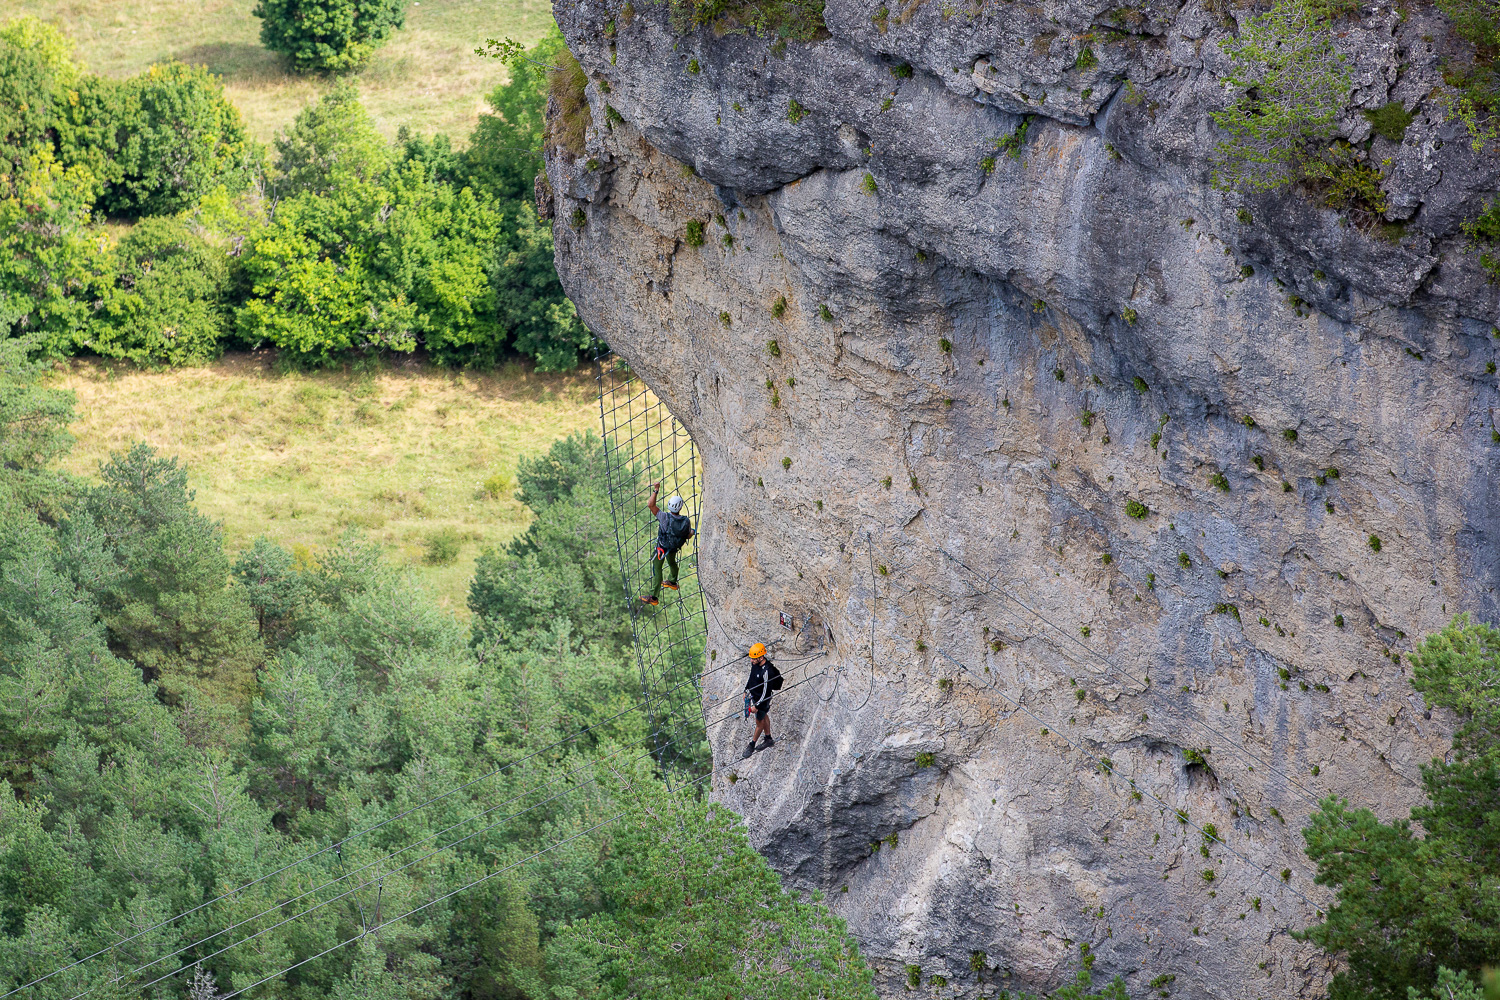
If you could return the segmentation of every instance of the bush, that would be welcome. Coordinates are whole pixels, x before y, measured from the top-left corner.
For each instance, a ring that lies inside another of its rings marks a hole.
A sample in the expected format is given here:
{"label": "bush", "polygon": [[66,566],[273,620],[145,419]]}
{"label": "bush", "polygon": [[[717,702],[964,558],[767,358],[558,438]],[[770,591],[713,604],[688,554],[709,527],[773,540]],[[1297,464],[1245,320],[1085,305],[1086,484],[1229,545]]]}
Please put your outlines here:
{"label": "bush", "polygon": [[1323,204],[1327,207],[1347,213],[1361,225],[1367,227],[1379,219],[1388,208],[1388,198],[1380,186],[1383,176],[1381,171],[1358,159],[1365,154],[1339,141],[1329,146],[1320,159],[1307,165],[1306,172],[1312,187],[1320,193]]}
{"label": "bush", "polygon": [[516,351],[534,358],[540,371],[566,371],[577,367],[580,356],[597,347],[597,341],[578,317],[573,303],[566,297],[554,266],[552,228],[538,218],[530,202],[514,203],[511,219],[514,225],[498,252],[492,280],[496,290],[500,323],[513,332],[512,345]]}
{"label": "bush", "polygon": [[33,337],[32,349],[54,357],[72,352],[76,337],[90,315],[97,287],[107,282],[108,257],[87,228],[95,187],[87,170],[66,169],[45,150],[6,152],[17,157],[19,165],[0,181],[0,337],[21,334]]}
{"label": "bush", "polygon": [[50,131],[57,113],[53,103],[63,81],[60,77],[71,77],[71,62],[65,40],[63,49],[49,58],[46,46],[39,44],[40,36],[62,39],[54,30],[33,18],[20,18],[6,24],[0,31],[0,156],[12,164],[19,164],[23,153],[51,147]]}
{"label": "bush", "polygon": [[442,527],[424,539],[424,560],[430,565],[447,565],[456,561],[459,553],[461,541],[457,531],[451,527]]}
{"label": "bush", "polygon": [[514,57],[506,60],[511,79],[493,90],[486,99],[491,112],[480,116],[463,157],[466,180],[475,187],[487,190],[502,199],[532,200],[535,177],[542,168],[541,150],[546,139],[545,106],[549,92],[548,67],[554,65],[567,48],[555,24],[523,58]]}
{"label": "bush", "polygon": [[1239,99],[1225,111],[1213,113],[1214,122],[1230,136],[1218,145],[1213,180],[1216,186],[1254,191],[1274,189],[1302,180],[1337,131],[1337,119],[1352,88],[1350,72],[1333,48],[1327,20],[1308,0],[1277,0],[1271,9],[1244,22],[1239,36],[1220,43],[1232,63],[1228,83],[1242,93]]}
{"label": "bush", "polygon": [[717,34],[739,29],[783,40],[810,42],[822,35],[826,38],[826,29],[823,17],[825,0],[669,0],[669,14],[672,28],[679,33],[686,33],[702,26],[712,26]]}
{"label": "bush", "polygon": [[291,125],[277,135],[274,142],[276,152],[274,188],[277,195],[286,198],[305,193],[324,195],[345,185],[376,180],[392,163],[392,153],[360,101],[357,89],[352,84],[340,83],[318,101],[301,111]]}
{"label": "bush", "polygon": [[115,283],[103,299],[101,310],[90,323],[82,345],[106,357],[126,358],[142,365],[176,365],[203,362],[217,355],[228,320],[228,258],[175,217],[142,219],[113,250]]}
{"label": "bush", "polygon": [[1032,115],[1026,115],[1014,131],[1007,136],[994,140],[995,148],[1011,158],[1019,158],[1023,149],[1033,119]]}
{"label": "bush", "polygon": [[112,215],[132,217],[179,212],[195,205],[201,197],[220,185],[237,192],[246,186],[260,155],[249,138],[237,109],[224,97],[221,81],[201,67],[171,63],[150,67],[146,72],[124,81],[84,76],[61,105],[55,127],[59,158],[65,165],[86,167],[94,176],[99,208]]}
{"label": "bush", "polygon": [[174,213],[190,207],[217,185],[237,191],[246,185],[257,157],[237,110],[225,98],[219,80],[202,68],[175,63],[153,66],[138,76],[121,81],[84,73],[68,59],[68,41],[53,29],[21,19],[0,30],[0,159],[9,160],[12,185],[27,155],[50,155],[66,171],[78,171],[78,185],[88,189],[91,207],[122,216]]}
{"label": "bush", "polygon": [[1493,0],[1438,0],[1438,8],[1452,20],[1459,35],[1475,47],[1474,58],[1464,61],[1452,60],[1445,69],[1444,80],[1452,89],[1439,95],[1447,105],[1449,117],[1463,122],[1470,134],[1472,148],[1477,151],[1500,138],[1500,124],[1495,119],[1500,110],[1500,73],[1495,62],[1496,53],[1500,50],[1500,6]]}
{"label": "bush", "polygon": [[343,72],[357,68],[395,31],[403,26],[406,0],[260,0],[251,13],[262,20],[260,39],[265,47],[286,57],[295,71],[302,72]]}
{"label": "bush", "polygon": [[1403,141],[1405,132],[1415,117],[1412,113],[1408,112],[1400,101],[1392,101],[1376,110],[1364,112],[1365,117],[1371,122],[1374,132],[1384,138],[1397,143]]}
{"label": "bush", "polygon": [[234,191],[247,185],[256,156],[238,111],[224,96],[221,81],[203,68],[174,63],[153,67],[123,85],[119,151],[121,180],[106,193],[102,206],[112,213],[140,215],[173,213],[190,207],[219,183]]}
{"label": "bush", "polygon": [[49,155],[66,171],[76,171],[78,187],[89,190],[90,207],[128,216],[184,210],[219,183],[237,191],[247,182],[256,157],[238,112],[225,98],[218,78],[200,67],[168,62],[124,81],[84,73],[71,58],[72,44],[60,31],[33,18],[19,18],[0,28],[0,160],[10,160],[9,183],[16,184],[27,156]]}
{"label": "bush", "polygon": [[[306,360],[323,362],[348,351],[379,349],[412,351],[420,339],[439,360],[498,356],[504,337],[503,312],[526,319],[526,289],[505,288],[522,304],[502,303],[490,273],[498,257],[524,287],[527,267],[535,268],[535,246],[516,247],[503,228],[503,217],[494,201],[434,180],[425,165],[417,161],[394,165],[378,176],[367,176],[379,162],[368,137],[363,112],[350,110],[351,92],[342,89],[305,110],[277,146],[298,192],[280,203],[272,221],[252,239],[242,264],[251,289],[236,318],[239,335],[250,344],[268,342]],[[356,152],[347,158],[337,153],[346,138]]]}
{"label": "bush", "polygon": [[1473,220],[1464,224],[1464,232],[1468,236],[1471,249],[1480,250],[1479,261],[1492,282],[1500,281],[1500,256],[1496,252],[1496,248],[1500,246],[1500,199],[1496,199],[1488,204],[1483,212]]}
{"label": "bush", "polygon": [[272,223],[256,236],[243,264],[252,292],[238,315],[239,335],[251,343],[268,342],[309,360],[322,361],[351,350],[386,349],[411,352],[420,340],[442,361],[460,354],[498,354],[503,337],[499,297],[488,272],[506,242],[498,206],[475,197],[474,192],[432,182],[419,163],[388,173],[381,184],[349,183],[330,196],[299,195],[281,203]]}
{"label": "bush", "polygon": [[503,499],[510,495],[514,489],[514,481],[508,473],[498,472],[484,479],[477,493],[478,498]]}

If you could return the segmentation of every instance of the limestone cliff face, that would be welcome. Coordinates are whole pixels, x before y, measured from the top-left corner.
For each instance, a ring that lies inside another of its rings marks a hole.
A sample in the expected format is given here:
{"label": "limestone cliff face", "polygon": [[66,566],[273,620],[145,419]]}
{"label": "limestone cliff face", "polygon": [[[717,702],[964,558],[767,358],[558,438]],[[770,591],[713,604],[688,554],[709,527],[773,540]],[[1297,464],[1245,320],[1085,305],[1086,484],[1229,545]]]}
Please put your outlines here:
{"label": "limestone cliff face", "polygon": [[[780,654],[791,686],[775,704],[776,749],[738,763],[749,725],[733,720],[714,729],[715,796],[747,817],[754,841],[793,886],[823,889],[877,966],[882,995],[905,996],[910,976],[948,997],[1052,986],[1077,966],[1081,944],[1137,989],[1164,975],[1176,997],[1318,996],[1331,970],[1319,952],[1290,938],[1328,899],[1301,853],[1301,828],[1317,797],[1336,793],[1389,817],[1411,806],[1419,764],[1445,748],[1452,720],[1423,714],[1403,654],[1460,609],[1494,617],[1500,516],[1493,486],[1497,293],[1465,250],[1459,227],[1500,179],[1500,157],[1477,154],[1432,97],[1449,29],[1435,14],[1379,10],[1337,27],[1358,82],[1342,129],[1357,144],[1371,137],[1361,112],[1398,99],[1417,114],[1401,145],[1375,137],[1369,155],[1385,161],[1391,220],[1409,223],[1395,244],[1295,193],[1245,200],[1210,188],[1211,110],[1228,102],[1220,44],[1239,9],[1167,2],[1113,11],[1100,2],[881,7],[831,0],[822,41],[774,46],[747,34],[674,33],[664,7],[585,1],[555,11],[591,82],[587,153],[549,152],[560,273],[583,317],[628,359],[693,432],[705,464],[702,570],[720,657],[774,634],[777,611],[798,622]],[[707,707],[737,706],[743,677],[720,670],[706,681]],[[1015,157],[995,147],[1033,114]]]}

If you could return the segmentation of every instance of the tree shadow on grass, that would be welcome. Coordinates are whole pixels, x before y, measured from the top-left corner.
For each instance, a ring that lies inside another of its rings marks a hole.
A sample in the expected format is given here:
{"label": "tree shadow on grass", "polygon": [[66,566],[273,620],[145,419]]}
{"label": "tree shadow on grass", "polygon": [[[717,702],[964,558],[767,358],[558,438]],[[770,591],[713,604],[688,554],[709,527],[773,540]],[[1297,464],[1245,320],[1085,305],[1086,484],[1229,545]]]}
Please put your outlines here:
{"label": "tree shadow on grass", "polygon": [[289,76],[288,68],[282,57],[258,45],[238,42],[222,42],[196,45],[175,53],[174,58],[190,65],[204,65],[209,71],[229,81],[246,83]]}

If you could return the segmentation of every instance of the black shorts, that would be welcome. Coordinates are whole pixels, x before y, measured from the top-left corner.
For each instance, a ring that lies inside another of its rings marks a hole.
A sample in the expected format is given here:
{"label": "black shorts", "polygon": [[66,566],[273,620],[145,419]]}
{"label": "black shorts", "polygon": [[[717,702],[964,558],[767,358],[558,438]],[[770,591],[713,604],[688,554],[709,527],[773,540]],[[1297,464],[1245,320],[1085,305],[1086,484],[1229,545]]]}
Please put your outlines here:
{"label": "black shorts", "polygon": [[767,701],[763,703],[758,703],[754,705],[756,719],[763,719],[768,718],[770,703],[771,702]]}

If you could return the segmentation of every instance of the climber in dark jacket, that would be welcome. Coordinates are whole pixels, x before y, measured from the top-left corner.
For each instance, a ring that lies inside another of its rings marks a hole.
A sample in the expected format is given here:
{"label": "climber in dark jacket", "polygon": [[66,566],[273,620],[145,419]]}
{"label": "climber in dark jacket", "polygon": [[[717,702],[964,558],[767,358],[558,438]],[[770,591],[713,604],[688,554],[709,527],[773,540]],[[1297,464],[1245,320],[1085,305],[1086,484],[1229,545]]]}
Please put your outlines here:
{"label": "climber in dark jacket", "polygon": [[[685,502],[676,494],[667,499],[667,511],[661,511],[657,505],[660,483],[653,484],[648,506],[650,512],[657,520],[659,528],[657,542],[653,557],[653,586],[650,594],[640,596],[639,600],[643,603],[654,606],[659,604],[659,594],[662,586],[677,592],[679,570],[676,553],[694,534],[689,517],[680,514]],[[671,572],[667,579],[663,579],[663,565]]]}
{"label": "climber in dark jacket", "polygon": [[769,711],[772,694],[781,687],[781,675],[775,666],[766,656],[766,648],[762,643],[755,643],[748,652],[751,668],[745,687],[747,698],[747,714],[753,714],[756,720],[752,738],[741,759],[748,758],[757,750],[757,741],[762,734],[766,738],[760,749],[772,747],[775,741],[771,736],[769,726]]}

